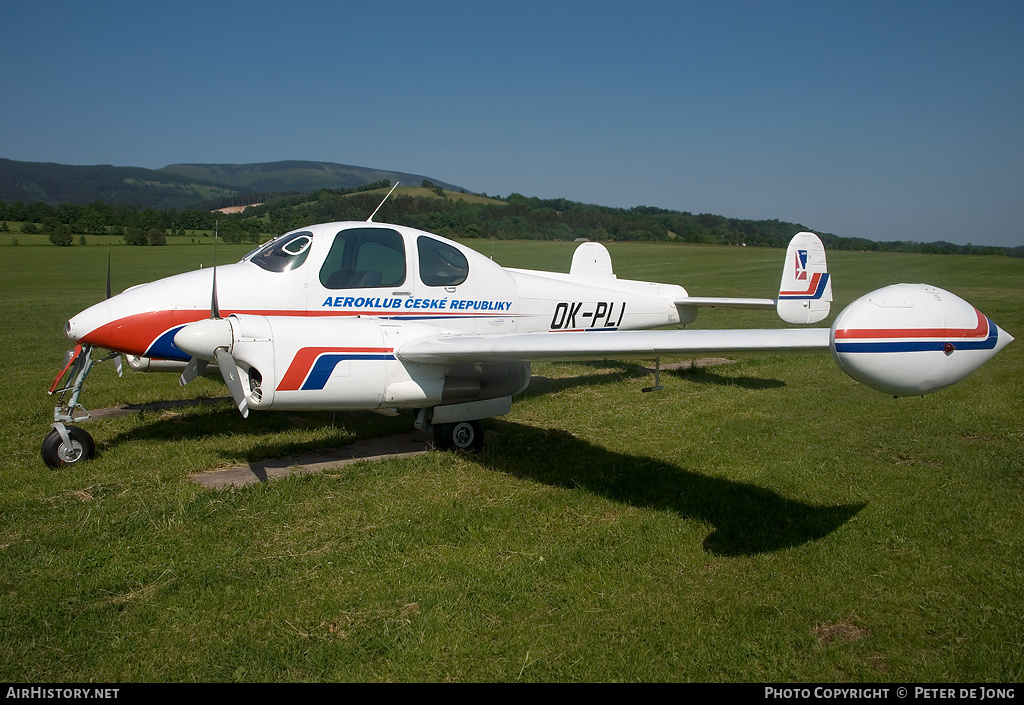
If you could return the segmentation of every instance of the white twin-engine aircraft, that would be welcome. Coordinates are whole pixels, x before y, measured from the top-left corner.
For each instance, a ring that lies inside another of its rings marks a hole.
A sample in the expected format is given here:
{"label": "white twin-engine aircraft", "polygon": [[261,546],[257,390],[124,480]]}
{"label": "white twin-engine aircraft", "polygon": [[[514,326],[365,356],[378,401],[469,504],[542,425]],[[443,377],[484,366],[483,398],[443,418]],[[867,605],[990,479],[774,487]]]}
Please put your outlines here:
{"label": "white twin-engine aircraft", "polygon": [[251,410],[369,410],[392,415],[403,409],[416,410],[416,428],[433,433],[435,445],[443,449],[477,449],[483,438],[480,420],[509,413],[512,397],[528,387],[531,361],[642,358],[720,353],[830,353],[842,369],[864,385],[894,396],[925,394],[955,384],[1014,339],[969,304],[947,291],[921,284],[898,284],[875,291],[850,304],[829,328],[726,330],[647,330],[694,321],[700,307],[774,308],[790,324],[816,323],[828,316],[832,294],[823,245],[814,233],[798,233],[788,247],[778,299],[695,298],[680,286],[618,279],[607,251],[600,243],[582,243],[575,252],[569,274],[504,268],[466,246],[411,228],[368,221],[319,224],[278,236],[233,264],[181,274],[125,290],[104,300],[68,320],[65,334],[78,343],[49,391],[62,395],[41,455],[53,467],[87,460],[95,451],[90,435],[73,424],[89,417],[78,400],[95,348],[112,351],[98,362],[128,356],[133,369],[177,369],[184,384],[216,364],[243,416]]}

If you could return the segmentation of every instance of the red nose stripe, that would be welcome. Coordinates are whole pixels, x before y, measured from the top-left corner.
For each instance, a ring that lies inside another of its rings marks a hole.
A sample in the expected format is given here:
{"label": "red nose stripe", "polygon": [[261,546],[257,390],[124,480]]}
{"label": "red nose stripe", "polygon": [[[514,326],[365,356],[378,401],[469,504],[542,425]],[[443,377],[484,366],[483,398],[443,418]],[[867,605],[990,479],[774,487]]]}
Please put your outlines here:
{"label": "red nose stripe", "polygon": [[169,311],[165,310],[137,314],[113,321],[98,327],[81,338],[83,342],[111,350],[134,355],[145,355],[154,340],[174,326],[197,321],[209,315],[207,311],[189,310]]}

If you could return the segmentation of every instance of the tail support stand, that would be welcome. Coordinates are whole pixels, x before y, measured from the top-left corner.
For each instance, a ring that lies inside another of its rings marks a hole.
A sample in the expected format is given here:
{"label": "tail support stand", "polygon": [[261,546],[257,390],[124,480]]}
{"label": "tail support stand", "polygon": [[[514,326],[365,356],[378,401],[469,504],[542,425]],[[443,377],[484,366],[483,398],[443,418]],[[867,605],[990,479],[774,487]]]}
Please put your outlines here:
{"label": "tail support stand", "polygon": [[645,392],[659,391],[663,389],[663,387],[660,383],[660,358],[655,358],[655,381],[653,386],[643,388],[642,391]]}

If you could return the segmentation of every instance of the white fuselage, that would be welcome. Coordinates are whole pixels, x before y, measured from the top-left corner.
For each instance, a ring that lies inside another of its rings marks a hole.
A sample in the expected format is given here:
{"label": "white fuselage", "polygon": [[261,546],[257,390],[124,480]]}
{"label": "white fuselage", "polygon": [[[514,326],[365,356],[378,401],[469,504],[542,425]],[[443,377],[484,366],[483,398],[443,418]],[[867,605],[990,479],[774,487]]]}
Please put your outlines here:
{"label": "white fuselage", "polygon": [[619,280],[609,269],[577,267],[575,274],[506,269],[468,247],[415,229],[386,224],[352,222],[315,225],[281,236],[233,264],[181,274],[131,288],[70,318],[66,331],[72,339],[149,360],[187,361],[190,355],[175,346],[175,337],[184,327],[210,317],[215,276],[219,315],[231,320],[230,338],[253,408],[367,408],[423,406],[510,395],[522,390],[529,381],[528,364],[497,364],[472,366],[420,364],[397,359],[393,351],[406,341],[446,332],[515,334],[542,331],[579,334],[643,329],[680,323],[680,310],[672,301],[687,293],[679,286]]}

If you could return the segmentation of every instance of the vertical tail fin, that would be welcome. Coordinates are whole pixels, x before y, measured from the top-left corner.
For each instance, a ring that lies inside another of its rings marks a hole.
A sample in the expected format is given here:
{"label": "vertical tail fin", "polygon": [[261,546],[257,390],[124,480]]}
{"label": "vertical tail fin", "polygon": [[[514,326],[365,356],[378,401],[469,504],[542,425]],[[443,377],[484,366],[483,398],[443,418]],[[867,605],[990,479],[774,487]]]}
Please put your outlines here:
{"label": "vertical tail fin", "polygon": [[800,232],[795,235],[789,245],[783,271],[777,303],[777,310],[780,317],[788,323],[799,324],[817,323],[829,315],[832,298],[831,280],[827,268],[824,246],[814,233]]}
{"label": "vertical tail fin", "polygon": [[604,246],[596,242],[586,242],[579,245],[574,253],[570,270],[570,276],[588,279],[615,279],[609,252]]}

